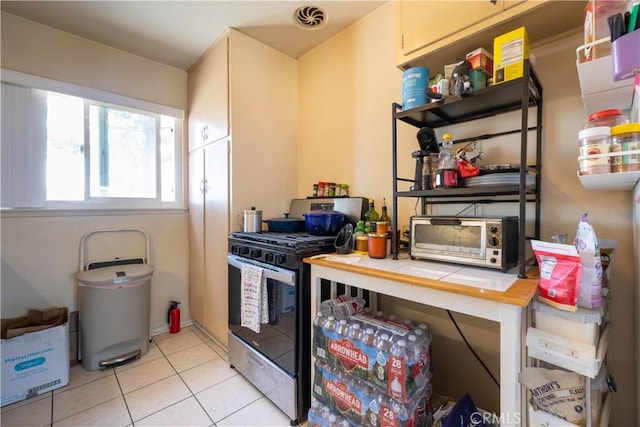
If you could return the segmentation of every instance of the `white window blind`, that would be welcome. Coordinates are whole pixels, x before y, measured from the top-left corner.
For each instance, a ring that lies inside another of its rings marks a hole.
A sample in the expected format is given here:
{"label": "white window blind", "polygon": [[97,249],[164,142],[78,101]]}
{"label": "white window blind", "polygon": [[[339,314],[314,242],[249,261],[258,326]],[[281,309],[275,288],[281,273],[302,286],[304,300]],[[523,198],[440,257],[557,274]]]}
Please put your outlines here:
{"label": "white window blind", "polygon": [[1,117],[2,139],[0,156],[2,168],[1,175],[1,199],[2,207],[10,206],[16,208],[35,208],[44,207],[46,200],[46,117],[47,113],[46,104],[46,91],[17,85],[9,84],[3,82],[1,88],[2,108]]}

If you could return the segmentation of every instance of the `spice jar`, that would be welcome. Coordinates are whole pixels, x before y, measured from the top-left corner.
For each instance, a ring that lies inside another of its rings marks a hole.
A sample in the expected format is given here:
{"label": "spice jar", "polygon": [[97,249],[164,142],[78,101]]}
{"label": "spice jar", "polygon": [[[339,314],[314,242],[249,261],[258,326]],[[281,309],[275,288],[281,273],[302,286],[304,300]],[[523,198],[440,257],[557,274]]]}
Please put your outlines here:
{"label": "spice jar", "polygon": [[341,184],[339,194],[341,196],[348,196],[348,184]]}
{"label": "spice jar", "polygon": [[313,185],[313,197],[318,197],[319,184],[315,183]]}
{"label": "spice jar", "polygon": [[327,196],[332,197],[334,197],[336,194],[336,183],[332,182],[330,183],[329,183]]}
{"label": "spice jar", "polygon": [[359,252],[368,252],[368,238],[367,234],[361,233],[363,234],[359,234],[355,235],[355,250]]}
{"label": "spice jar", "polygon": [[611,167],[611,172],[621,172],[640,171],[640,123],[630,123],[611,127],[611,142],[610,153],[620,153],[620,155],[612,156]]}
{"label": "spice jar", "polygon": [[608,155],[610,148],[610,136],[611,130],[607,125],[585,129],[579,132],[579,171],[581,175],[598,174],[611,172],[610,159]]}
{"label": "spice jar", "polygon": [[382,259],[386,258],[387,254],[387,234],[369,233],[368,238],[368,254],[370,258]]}

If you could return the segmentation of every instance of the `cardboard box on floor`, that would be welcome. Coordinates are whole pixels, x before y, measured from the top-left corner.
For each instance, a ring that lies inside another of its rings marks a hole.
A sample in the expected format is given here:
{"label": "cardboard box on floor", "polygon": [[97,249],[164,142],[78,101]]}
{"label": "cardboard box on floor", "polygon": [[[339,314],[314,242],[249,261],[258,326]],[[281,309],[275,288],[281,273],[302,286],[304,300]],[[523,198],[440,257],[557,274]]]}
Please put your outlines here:
{"label": "cardboard box on floor", "polygon": [[27,316],[1,320],[1,331],[0,352],[2,361],[1,378],[1,398],[0,407],[68,385],[70,368],[69,352],[68,309],[64,307],[41,310],[29,309]]}

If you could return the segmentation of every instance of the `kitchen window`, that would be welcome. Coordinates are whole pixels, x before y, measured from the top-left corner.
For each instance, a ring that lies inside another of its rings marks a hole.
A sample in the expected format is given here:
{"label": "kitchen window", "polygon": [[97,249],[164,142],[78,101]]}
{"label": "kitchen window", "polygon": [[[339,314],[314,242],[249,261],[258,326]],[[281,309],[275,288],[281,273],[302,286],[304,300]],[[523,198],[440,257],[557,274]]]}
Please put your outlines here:
{"label": "kitchen window", "polygon": [[10,73],[9,80],[16,80],[20,83],[7,82],[3,70],[2,95],[2,208],[17,209],[143,209],[182,208],[182,111],[116,95],[17,73]]}

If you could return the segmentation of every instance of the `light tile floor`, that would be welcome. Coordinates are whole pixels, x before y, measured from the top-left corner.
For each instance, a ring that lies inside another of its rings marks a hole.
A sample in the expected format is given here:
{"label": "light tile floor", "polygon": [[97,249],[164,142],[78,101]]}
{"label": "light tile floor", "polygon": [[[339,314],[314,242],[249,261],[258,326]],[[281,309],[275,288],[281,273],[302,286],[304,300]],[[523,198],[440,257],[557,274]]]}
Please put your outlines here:
{"label": "light tile floor", "polygon": [[226,351],[195,326],[190,326],[173,335],[167,333],[153,337],[148,351],[141,359],[123,366],[102,371],[86,371],[79,363],[71,367],[69,385],[37,397],[2,407],[0,421],[1,427],[88,426],[275,426],[289,427],[289,418],[275,406],[235,370],[230,368]]}

